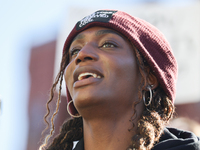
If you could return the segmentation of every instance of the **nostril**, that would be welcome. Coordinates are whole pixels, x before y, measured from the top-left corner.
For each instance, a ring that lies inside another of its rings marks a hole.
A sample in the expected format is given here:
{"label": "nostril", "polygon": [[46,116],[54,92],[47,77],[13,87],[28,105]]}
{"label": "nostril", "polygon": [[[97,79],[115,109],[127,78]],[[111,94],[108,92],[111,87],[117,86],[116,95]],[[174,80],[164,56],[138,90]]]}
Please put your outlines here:
{"label": "nostril", "polygon": [[84,60],[94,60],[90,57],[85,57]]}
{"label": "nostril", "polygon": [[89,60],[93,60],[94,59],[90,57],[86,57],[82,59],[80,59],[80,58],[76,60],[76,62],[78,65],[81,61],[82,62]]}
{"label": "nostril", "polygon": [[77,63],[80,63],[82,61],[79,59],[77,59]]}

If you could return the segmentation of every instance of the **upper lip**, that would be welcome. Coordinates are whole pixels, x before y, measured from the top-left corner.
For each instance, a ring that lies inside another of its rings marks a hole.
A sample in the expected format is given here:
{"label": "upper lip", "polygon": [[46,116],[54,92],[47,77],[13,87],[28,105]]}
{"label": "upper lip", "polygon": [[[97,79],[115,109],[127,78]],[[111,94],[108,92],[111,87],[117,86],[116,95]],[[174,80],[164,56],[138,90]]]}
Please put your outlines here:
{"label": "upper lip", "polygon": [[82,66],[77,68],[76,68],[73,73],[74,82],[78,81],[78,76],[82,73],[93,73],[98,75],[96,76],[100,76],[102,79],[103,75],[101,71],[100,70],[100,69],[90,66]]}

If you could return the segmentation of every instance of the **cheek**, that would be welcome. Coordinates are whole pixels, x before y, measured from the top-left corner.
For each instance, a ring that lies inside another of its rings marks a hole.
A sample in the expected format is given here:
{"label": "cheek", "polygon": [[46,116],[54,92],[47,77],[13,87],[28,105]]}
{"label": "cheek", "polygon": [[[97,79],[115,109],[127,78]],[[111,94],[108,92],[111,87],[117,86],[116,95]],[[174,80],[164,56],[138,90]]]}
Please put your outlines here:
{"label": "cheek", "polygon": [[68,65],[65,70],[64,77],[66,85],[68,88],[68,89],[70,92],[71,93],[73,78],[73,68],[71,63],[69,64]]}
{"label": "cheek", "polygon": [[119,90],[123,90],[121,92],[122,95],[126,95],[126,98],[130,100],[130,102],[131,104],[133,99],[137,99],[138,97],[138,92],[140,84],[140,76],[138,68],[136,64],[134,64],[133,60],[131,63],[131,61],[124,64],[124,69],[122,71],[122,75],[121,75],[122,77],[119,83],[120,85],[121,83],[121,89]]}
{"label": "cheek", "polygon": [[124,90],[126,90],[130,88],[133,89],[139,86],[140,78],[139,70],[137,65],[136,62],[135,57],[125,55],[124,57],[118,57],[109,59],[114,61],[108,61],[110,62],[106,64],[108,69],[109,75],[111,77],[110,79],[114,81],[114,86],[112,87],[117,87],[124,88]]}
{"label": "cheek", "polygon": [[132,60],[128,61],[126,62],[128,63],[124,63],[122,67],[123,67],[122,71],[122,75],[124,79],[124,83],[125,81],[128,87],[131,86],[129,85],[133,86],[132,88],[134,87],[135,88],[137,84],[138,86],[139,81],[138,83],[139,79],[139,71],[137,66],[134,61],[130,61]]}
{"label": "cheek", "polygon": [[119,77],[123,77],[132,78],[136,76],[138,72],[138,67],[135,60],[131,57],[125,56],[124,57],[111,59],[109,60],[113,60],[115,61],[110,61],[108,64],[110,69],[111,68],[115,73],[115,74],[119,76]]}

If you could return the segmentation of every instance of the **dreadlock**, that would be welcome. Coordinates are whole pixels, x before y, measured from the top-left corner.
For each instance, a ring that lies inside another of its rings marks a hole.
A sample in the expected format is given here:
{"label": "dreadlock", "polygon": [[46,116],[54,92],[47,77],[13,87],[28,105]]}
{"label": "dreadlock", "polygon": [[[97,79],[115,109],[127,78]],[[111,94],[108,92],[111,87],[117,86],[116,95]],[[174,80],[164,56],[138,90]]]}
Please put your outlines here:
{"label": "dreadlock", "polygon": [[[150,150],[153,146],[159,139],[162,133],[164,127],[172,117],[174,112],[174,106],[163,90],[159,85],[157,88],[153,90],[153,95],[151,104],[144,110],[141,116],[136,125],[135,126],[133,122],[134,118],[130,120],[132,122],[133,126],[137,128],[137,132],[132,138],[132,143],[128,149],[131,150]],[[44,118],[45,123],[46,122],[47,126],[43,132],[44,133],[49,127],[49,122],[46,120],[50,113],[49,104],[53,99],[56,86],[59,82],[59,92],[57,101],[56,105],[56,109],[51,118],[51,128],[50,133],[46,137],[43,144],[38,148],[41,150],[72,150],[73,146],[73,141],[79,141],[83,136],[83,122],[82,117],[76,118],[71,119],[64,122],[60,130],[60,133],[55,137],[50,145],[48,144],[49,140],[53,135],[54,129],[54,119],[58,112],[59,108],[61,91],[62,79],[64,74],[64,70],[68,63],[68,52],[63,54],[63,55],[60,67],[60,70],[56,78],[55,82],[51,88],[50,97],[46,105],[47,109],[47,112]],[[133,116],[137,115],[135,109],[137,105],[142,99],[142,89],[146,88],[148,85],[147,79],[152,73],[144,59],[137,49],[133,45],[133,49],[135,50],[137,62],[139,67],[139,71],[142,77],[141,85],[138,94],[139,100],[133,103],[133,108],[134,112]]]}
{"label": "dreadlock", "polygon": [[[132,137],[132,144],[129,149],[146,150],[150,150],[153,146],[159,139],[165,126],[173,116],[174,110],[174,106],[163,90],[159,85],[153,92],[152,102],[146,108],[143,112],[140,119],[138,121],[137,125],[137,129],[138,133]],[[139,67],[140,75],[141,73],[142,79],[140,89],[138,92],[139,101],[143,100],[142,99],[142,89],[143,89],[147,88],[148,84],[147,80],[148,78],[152,73],[149,68],[148,65],[145,60],[136,48],[133,46],[135,50],[137,62]],[[136,105],[140,102],[136,102],[135,105]]]}
{"label": "dreadlock", "polygon": [[55,81],[52,86],[50,92],[50,97],[46,104],[47,113],[45,114],[44,119],[45,122],[47,126],[46,127],[43,131],[42,134],[42,136],[49,127],[49,122],[47,120],[48,115],[49,117],[50,112],[49,105],[52,101],[54,97],[54,95],[56,88],[56,87],[59,82],[59,89],[58,98],[56,104],[56,109],[51,118],[51,129],[49,134],[45,137],[44,142],[39,148],[39,150],[43,150],[46,146],[47,148],[47,144],[51,136],[53,136],[54,130],[55,129],[54,120],[59,110],[59,108],[61,100],[61,95],[62,83],[63,79],[64,71],[68,63],[69,62],[65,60],[68,60],[68,52],[65,52],[62,57],[61,65],[60,66],[60,70],[57,76],[56,77]]}

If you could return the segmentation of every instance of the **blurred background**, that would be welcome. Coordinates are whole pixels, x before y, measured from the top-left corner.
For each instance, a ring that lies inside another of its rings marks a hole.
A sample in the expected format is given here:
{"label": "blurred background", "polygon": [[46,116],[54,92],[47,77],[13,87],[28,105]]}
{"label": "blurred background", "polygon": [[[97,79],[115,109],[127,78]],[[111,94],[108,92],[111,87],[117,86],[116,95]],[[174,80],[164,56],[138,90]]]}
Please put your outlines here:
{"label": "blurred background", "polygon": [[[126,12],[134,16],[139,17],[151,23],[163,32],[170,43],[173,49],[179,65],[179,75],[177,85],[177,95],[175,103],[176,109],[176,117],[169,125],[196,132],[200,136],[200,115],[200,41],[200,0],[105,0],[98,1],[94,0],[78,0],[74,1],[66,0],[20,0],[16,1],[12,0],[0,0],[0,95],[0,150],[37,150],[40,144],[41,133],[45,126],[43,121],[43,117],[46,112],[45,104],[48,99],[49,91],[54,80],[55,76],[58,72],[63,43],[75,23],[82,18],[98,9],[118,9]],[[55,121],[56,127],[55,134],[59,132],[59,127],[69,116],[66,110],[65,85],[63,85],[62,98],[59,114]],[[55,102],[52,102],[52,110],[54,110]]]}

